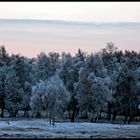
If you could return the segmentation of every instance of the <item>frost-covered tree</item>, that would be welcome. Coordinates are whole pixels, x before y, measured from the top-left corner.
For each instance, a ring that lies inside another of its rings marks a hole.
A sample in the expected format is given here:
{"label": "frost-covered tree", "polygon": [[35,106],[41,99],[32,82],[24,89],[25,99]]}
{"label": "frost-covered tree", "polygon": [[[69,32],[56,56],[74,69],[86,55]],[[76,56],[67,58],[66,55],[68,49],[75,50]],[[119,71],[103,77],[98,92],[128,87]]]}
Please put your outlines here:
{"label": "frost-covered tree", "polygon": [[53,52],[49,52],[48,56],[50,64],[50,76],[54,75],[56,72],[59,67],[60,69],[60,61],[59,57],[60,57],[59,53]]}
{"label": "frost-covered tree", "polygon": [[42,52],[42,53],[39,54],[37,58],[38,74],[38,79],[46,80],[47,79],[51,76],[55,74],[56,70],[59,66],[59,56],[61,56],[57,53],[53,52],[50,52],[47,56],[46,54]]}
{"label": "frost-covered tree", "polygon": [[[117,114],[123,115],[127,118],[130,117],[129,121],[133,120],[136,115],[137,109],[140,103],[139,98],[140,85],[139,81],[140,58],[140,53],[133,51],[126,50],[124,51],[118,50],[113,43],[107,43],[107,47],[96,53],[87,54],[80,49],[78,51],[75,56],[71,56],[71,54],[62,53],[61,58],[59,53],[53,52],[49,52],[47,55],[43,52],[38,55],[37,58],[28,58],[23,56],[11,54],[13,55],[9,55],[6,51],[5,47],[3,46],[0,47],[0,100],[1,116],[4,117],[4,109],[8,109],[10,116],[16,116],[18,110],[24,110],[24,116],[28,116],[28,111],[32,108],[33,116],[41,117],[41,110],[46,110],[51,117],[53,113],[56,114],[56,108],[58,109],[59,114],[64,112],[68,113],[70,119],[73,123],[76,117],[82,118],[87,117],[92,114],[97,116],[96,119],[100,117],[102,111],[107,112],[107,118],[115,120]],[[65,96],[69,92],[70,98],[68,101]],[[68,106],[63,105],[64,101]],[[57,104],[60,106],[57,108]]]}
{"label": "frost-covered tree", "polygon": [[32,116],[41,117],[41,111],[43,110],[43,106],[42,99],[43,94],[46,94],[47,90],[46,92],[46,82],[45,82],[41,80],[36,84],[36,85],[32,87],[32,93],[30,101],[30,105],[32,112]]}
{"label": "frost-covered tree", "polygon": [[22,94],[22,98],[21,96],[22,100],[20,104],[21,111],[22,110],[24,110],[24,117],[29,117],[28,111],[30,110],[30,103],[31,91],[32,89],[31,88],[32,86],[30,82],[26,81],[24,85],[24,94]]}
{"label": "frost-covered tree", "polygon": [[103,69],[103,63],[101,55],[98,53],[95,54],[91,53],[91,54],[87,56],[86,62],[86,66],[90,72],[94,72],[96,76],[102,77],[101,76],[103,75],[101,74],[105,74],[100,70]]}
{"label": "frost-covered tree", "polygon": [[94,113],[96,114],[95,118],[95,122],[98,121],[98,120],[100,116],[102,111],[105,111],[107,101],[108,101],[110,96],[110,92],[109,87],[111,83],[110,77],[100,78],[102,77],[97,77],[93,74],[95,73],[90,73],[89,77],[88,75],[88,80],[91,86],[90,90],[93,106],[92,111],[94,115]]}
{"label": "frost-covered tree", "polygon": [[1,93],[0,91],[1,101],[1,105],[2,109],[1,116],[4,117],[4,109],[7,109],[9,113],[10,116],[12,117],[16,117],[16,115],[19,109],[20,97],[19,93],[20,93],[19,89],[19,85],[17,81],[17,77],[15,72],[13,68],[6,66],[4,66],[0,68],[0,85]]}
{"label": "frost-covered tree", "polygon": [[5,86],[6,76],[6,67],[4,66],[2,67],[0,67],[0,106],[2,111],[1,112],[1,116],[3,119],[4,115],[5,103],[6,91],[5,93],[6,84]]}
{"label": "frost-covered tree", "polygon": [[105,103],[107,102],[107,98],[111,95],[109,95],[110,92],[109,87],[111,83],[111,79],[108,77],[103,78],[99,77],[96,76],[94,72],[92,72],[90,73],[86,67],[82,67],[79,72],[79,80],[75,85],[75,89],[77,92],[77,97],[80,109],[80,110],[84,111],[88,114],[89,113],[92,117],[95,113],[96,115],[96,119],[98,120],[100,113],[105,107]]}
{"label": "frost-covered tree", "polygon": [[76,98],[78,101],[78,107],[80,108],[80,112],[85,112],[85,116],[87,116],[88,111],[92,110],[91,109],[92,103],[90,96],[89,98],[90,94],[90,91],[89,93],[90,87],[90,85],[87,79],[87,78],[89,74],[88,69],[85,67],[81,67],[79,71],[79,78],[78,82],[75,83],[75,86]]}
{"label": "frost-covered tree", "polygon": [[61,79],[56,75],[52,77],[47,81],[46,87],[47,93],[48,94],[44,94],[44,96],[42,98],[44,105],[48,111],[49,114],[50,124],[52,119],[53,126],[55,121],[55,116],[60,113],[61,113],[62,109],[64,109],[69,101],[70,97],[70,95],[66,88],[65,87]]}
{"label": "frost-covered tree", "polygon": [[[74,102],[73,89],[73,85],[75,81],[75,77],[73,76],[75,76],[73,66],[74,65],[72,56],[71,55],[63,54],[61,62],[61,66],[59,70],[58,69],[58,73],[60,77],[63,81],[66,88],[70,93],[70,97],[71,95],[70,99],[67,110],[68,110],[69,114],[69,118],[70,116],[71,120],[73,115],[71,115],[75,113],[72,113],[76,111],[72,111],[70,111],[74,109],[75,110],[75,108],[76,100],[74,103],[73,100]],[[71,106],[71,101],[72,102],[73,102],[72,104],[74,106]]]}
{"label": "frost-covered tree", "polygon": [[25,76],[23,84],[23,93],[21,94],[22,100],[20,104],[20,109],[24,111],[24,116],[29,116],[28,113],[28,112],[30,109],[30,100],[31,92],[31,88],[33,84],[34,78],[37,78],[35,77],[33,78],[32,76],[35,76],[36,73],[36,72],[32,70],[33,64],[32,65],[32,60],[28,59],[29,58],[24,58],[24,76]]}
{"label": "frost-covered tree", "polygon": [[32,60],[29,59],[25,57],[18,55],[13,55],[11,56],[11,60],[10,64],[11,66],[14,70],[16,74],[17,78],[17,82],[19,85],[19,89],[21,100],[19,110],[24,110],[24,117],[25,115],[29,109],[29,99],[31,95],[32,79],[31,74],[32,74],[36,73],[32,71]]}
{"label": "frost-covered tree", "polygon": [[124,61],[126,65],[127,65],[129,69],[134,70],[136,70],[139,66],[140,68],[140,58],[138,58],[137,52],[133,51],[131,51],[125,50],[124,57]]}
{"label": "frost-covered tree", "polygon": [[53,126],[55,121],[55,116],[61,113],[62,110],[64,109],[68,102],[70,97],[69,93],[66,89],[61,79],[56,75],[49,78],[49,80],[45,82],[41,81],[35,86],[32,89],[31,106],[32,110],[38,112],[44,109],[48,112],[49,116],[50,124],[52,120],[52,122]]}
{"label": "frost-covered tree", "polygon": [[[113,70],[110,70],[111,67],[107,66],[109,65],[107,60],[107,63],[103,62],[106,61],[105,56],[111,51],[113,57],[113,50],[112,52],[111,49],[108,53],[105,48],[104,53],[100,52],[99,52],[95,54],[91,53],[91,55],[88,55],[86,61],[86,66],[89,71],[89,75],[94,75],[96,76],[92,79],[91,79],[92,81],[97,78],[98,80],[98,85],[97,83],[95,90],[98,86],[97,85],[101,86],[103,88],[107,90],[102,90],[106,92],[104,92],[106,96],[107,99],[108,97],[108,100],[105,100],[109,102],[112,100],[112,94],[114,89],[113,89],[115,85],[113,84],[115,83],[108,82],[111,84],[105,84],[105,86],[102,82],[102,86],[100,81],[105,81],[105,79],[109,79],[109,81],[115,81],[116,76],[115,78],[116,71],[115,70],[113,74]],[[102,107],[101,112],[103,111],[107,111],[108,110],[104,107]],[[116,65],[117,65],[117,64],[113,62],[111,62],[112,65]],[[118,68],[119,67],[115,66],[114,69],[114,70]],[[102,93],[101,91],[103,91],[101,90],[99,91]],[[112,73],[109,72],[112,71]],[[96,91],[97,90],[93,91],[96,92]],[[97,112],[99,112],[98,110]],[[94,86],[95,88],[95,85]]]}
{"label": "frost-covered tree", "polygon": [[116,91],[114,95],[117,102],[119,104],[120,110],[125,116],[125,118],[124,123],[125,123],[128,117],[132,112],[133,104],[132,106],[133,101],[132,103],[133,95],[134,95],[132,90],[133,88],[133,79],[132,72],[129,68],[128,70],[128,66],[126,64],[122,64],[117,80],[117,86]]}
{"label": "frost-covered tree", "polygon": [[114,96],[114,93],[116,93],[117,84],[117,80],[119,73],[121,65],[122,59],[123,59],[123,55],[122,51],[118,51],[117,49],[119,49],[111,42],[112,43],[107,43],[107,44],[106,48],[102,49],[101,54],[102,55],[103,67],[107,70],[107,74],[110,78],[112,82],[111,86],[110,87],[110,93],[111,97],[109,101],[108,99],[107,112],[107,119],[110,120],[111,118],[111,114],[113,114],[113,120],[115,120],[116,116],[116,112],[118,112],[118,105],[116,101],[117,100]]}
{"label": "frost-covered tree", "polygon": [[48,56],[44,53],[43,52],[39,54],[37,58],[37,65],[38,69],[37,67],[38,73],[38,79],[44,80],[48,79],[48,78],[50,75],[50,64]]}
{"label": "frost-covered tree", "polygon": [[37,84],[38,80],[39,82],[38,71],[39,73],[38,68],[37,59],[33,58],[30,60],[30,67],[29,76],[31,80],[30,83],[33,85]]}
{"label": "frost-covered tree", "polygon": [[23,56],[17,55],[13,55],[11,56],[11,60],[10,64],[15,71],[16,73],[17,79],[18,77],[18,82],[21,88],[25,87],[24,86],[24,83],[28,77],[26,76],[25,65],[25,58]]}
{"label": "frost-covered tree", "polygon": [[140,67],[139,67],[135,70],[134,70],[132,74],[133,78],[132,92],[133,92],[132,100],[133,106],[133,110],[135,111],[134,114],[134,118],[136,114],[137,117],[138,113],[138,107],[140,103]]}
{"label": "frost-covered tree", "polygon": [[108,74],[111,75],[114,71],[115,69],[116,71],[117,65],[117,59],[115,55],[116,51],[117,51],[117,47],[115,47],[115,45],[111,42],[112,43],[107,43],[106,48],[102,49],[101,55],[102,53],[102,58],[104,65],[107,69],[108,70]]}
{"label": "frost-covered tree", "polygon": [[65,85],[67,89],[70,93],[70,101],[69,101],[67,110],[69,115],[69,117],[71,120],[71,122],[74,122],[76,115],[77,117],[78,111],[79,110],[77,105],[78,105],[77,99],[75,98],[76,94],[75,90],[74,89],[74,84],[78,81],[79,69],[83,66],[85,58],[85,53],[83,52],[79,49],[78,52],[75,57],[70,56],[72,55],[66,54],[68,55],[64,54],[66,55],[63,54],[61,65],[61,67],[59,71],[59,74],[61,78],[64,82]]}

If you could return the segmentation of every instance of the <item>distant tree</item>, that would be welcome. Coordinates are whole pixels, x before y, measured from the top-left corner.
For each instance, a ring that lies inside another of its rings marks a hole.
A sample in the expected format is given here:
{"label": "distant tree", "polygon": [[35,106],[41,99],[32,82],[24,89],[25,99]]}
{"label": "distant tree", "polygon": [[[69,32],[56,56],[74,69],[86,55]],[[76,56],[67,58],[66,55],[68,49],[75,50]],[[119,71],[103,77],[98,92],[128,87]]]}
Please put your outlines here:
{"label": "distant tree", "polygon": [[46,54],[42,52],[42,53],[39,54],[37,58],[38,74],[38,79],[46,80],[50,77],[55,74],[57,69],[59,66],[59,57],[60,57],[59,53],[51,52],[47,55]]}
{"label": "distant tree", "polygon": [[13,55],[11,56],[11,60],[10,64],[13,68],[15,71],[18,78],[18,82],[21,88],[25,87],[24,86],[24,83],[28,77],[26,76],[25,67],[25,58],[23,56],[17,55]]}
{"label": "distant tree", "polygon": [[37,58],[37,67],[38,79],[43,80],[45,80],[49,78],[50,74],[50,64],[48,56],[43,52],[39,54]]}
{"label": "distant tree", "polygon": [[115,45],[111,42],[112,43],[107,43],[107,44],[106,48],[102,49],[102,54],[101,52],[103,62],[105,67],[107,68],[109,76],[110,75],[111,75],[117,67],[117,58],[115,56],[116,50],[117,52],[117,47],[115,47]]}
{"label": "distant tree", "polygon": [[118,49],[115,45],[114,43],[110,42],[109,41],[106,45],[106,46],[107,47],[102,49],[103,53],[114,54],[112,53],[116,52],[117,48]]}
{"label": "distant tree", "polygon": [[54,75],[56,72],[59,67],[60,69],[60,61],[59,57],[60,57],[59,53],[51,52],[48,54],[48,56],[50,64],[50,76]]}
{"label": "distant tree", "polygon": [[31,80],[30,83],[33,85],[37,84],[38,80],[39,82],[38,71],[39,73],[38,68],[37,59],[31,59],[30,63],[30,67],[29,76]]}
{"label": "distant tree", "polygon": [[0,46],[0,66],[7,65],[9,64],[9,55],[6,50],[4,45]]}
{"label": "distant tree", "polygon": [[104,67],[102,57],[99,53],[93,54],[92,52],[89,56],[88,54],[85,64],[86,62],[86,66],[90,72],[94,72],[96,76],[100,77],[104,76],[102,75],[106,73],[104,72],[100,71],[103,70],[103,67],[105,71],[105,68],[107,71],[106,67]]}

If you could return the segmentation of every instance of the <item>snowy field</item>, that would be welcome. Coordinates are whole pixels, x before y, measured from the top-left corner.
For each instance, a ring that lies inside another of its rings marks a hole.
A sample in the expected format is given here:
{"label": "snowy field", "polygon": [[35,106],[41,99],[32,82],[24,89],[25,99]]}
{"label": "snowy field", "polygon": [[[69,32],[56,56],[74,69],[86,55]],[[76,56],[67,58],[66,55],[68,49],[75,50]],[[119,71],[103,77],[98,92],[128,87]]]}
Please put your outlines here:
{"label": "snowy field", "polygon": [[119,124],[96,123],[90,123],[86,122],[84,123],[80,123],[74,122],[76,123],[66,122],[56,122],[55,126],[50,125],[47,119],[32,119],[26,120],[28,119],[20,120],[12,120],[10,121],[5,119],[5,120],[0,119],[0,137],[5,138],[15,137],[30,138],[140,138],[140,125],[134,124],[127,125]]}

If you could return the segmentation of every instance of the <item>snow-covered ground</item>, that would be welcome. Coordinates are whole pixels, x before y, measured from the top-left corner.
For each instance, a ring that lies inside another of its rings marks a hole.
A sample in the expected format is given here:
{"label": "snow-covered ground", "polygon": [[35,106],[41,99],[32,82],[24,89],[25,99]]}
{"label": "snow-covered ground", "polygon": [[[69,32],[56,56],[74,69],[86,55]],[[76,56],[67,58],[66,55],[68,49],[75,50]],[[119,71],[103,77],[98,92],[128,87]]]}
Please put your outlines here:
{"label": "snow-covered ground", "polygon": [[23,137],[42,138],[140,138],[140,125],[136,125],[132,124],[128,125],[118,124],[96,123],[89,123],[87,122],[81,123],[74,122],[76,123],[66,122],[56,122],[55,126],[50,125],[47,119],[43,119],[15,120],[2,120],[1,118],[0,123],[0,137]]}

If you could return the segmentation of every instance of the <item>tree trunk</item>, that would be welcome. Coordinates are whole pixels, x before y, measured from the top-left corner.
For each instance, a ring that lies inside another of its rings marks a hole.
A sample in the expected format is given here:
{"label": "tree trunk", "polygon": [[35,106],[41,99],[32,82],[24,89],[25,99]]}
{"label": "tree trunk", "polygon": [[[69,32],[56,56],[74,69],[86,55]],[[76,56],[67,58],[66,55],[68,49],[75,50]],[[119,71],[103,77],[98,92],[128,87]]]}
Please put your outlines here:
{"label": "tree trunk", "polygon": [[131,115],[128,121],[128,123],[129,125],[132,119],[132,116]]}
{"label": "tree trunk", "polygon": [[134,110],[130,110],[130,116],[128,122],[129,125],[130,123],[133,119],[134,115]]}
{"label": "tree trunk", "polygon": [[98,114],[95,118],[95,122],[97,122],[99,118]]}
{"label": "tree trunk", "polygon": [[55,117],[53,115],[52,122],[53,122],[52,124],[54,127],[55,123]]}
{"label": "tree trunk", "polygon": [[49,120],[51,126],[52,116],[52,111],[50,109],[49,114]]}
{"label": "tree trunk", "polygon": [[12,112],[10,109],[9,113],[9,117],[16,117],[16,116],[18,112],[17,110],[15,111],[12,110]]}
{"label": "tree trunk", "polygon": [[29,114],[27,110],[24,110],[24,114],[23,117],[27,117],[28,119],[29,115]]}
{"label": "tree trunk", "polygon": [[0,115],[3,119],[4,117],[4,108],[2,107],[1,115]]}
{"label": "tree trunk", "polygon": [[101,119],[102,110],[101,112],[100,110],[99,118],[97,119]]}
{"label": "tree trunk", "polygon": [[95,118],[95,122],[97,122],[99,119],[100,113],[98,111],[97,114]]}
{"label": "tree trunk", "polygon": [[115,121],[116,119],[116,113],[117,115],[116,111],[113,111],[113,114],[112,121]]}
{"label": "tree trunk", "polygon": [[127,119],[127,115],[126,117],[125,115],[124,124],[126,124]]}
{"label": "tree trunk", "polygon": [[72,114],[69,112],[69,117],[72,123],[73,122],[75,121],[75,111],[73,111]]}
{"label": "tree trunk", "polygon": [[125,125],[128,117],[128,110],[126,110],[125,115],[124,123]]}
{"label": "tree trunk", "polygon": [[36,118],[37,116],[37,118],[41,118],[41,115],[38,111],[37,114]]}
{"label": "tree trunk", "polygon": [[71,118],[71,122],[74,122],[75,120],[75,111],[73,111]]}
{"label": "tree trunk", "polygon": [[15,111],[14,110],[13,117],[17,117],[16,116],[18,112],[19,111]]}
{"label": "tree trunk", "polygon": [[75,120],[74,116],[71,117],[71,122],[74,122]]}
{"label": "tree trunk", "polygon": [[107,115],[107,120],[110,120],[111,118],[111,112],[108,112]]}
{"label": "tree trunk", "polygon": [[111,104],[112,103],[108,102],[108,109],[107,116],[107,120],[110,120],[111,118]]}

